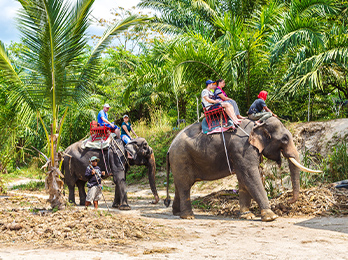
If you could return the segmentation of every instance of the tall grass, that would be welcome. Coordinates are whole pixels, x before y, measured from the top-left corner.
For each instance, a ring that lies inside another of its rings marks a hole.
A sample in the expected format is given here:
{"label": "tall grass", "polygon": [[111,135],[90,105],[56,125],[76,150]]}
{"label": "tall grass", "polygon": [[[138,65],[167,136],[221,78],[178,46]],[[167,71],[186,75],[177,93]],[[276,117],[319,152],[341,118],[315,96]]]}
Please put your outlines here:
{"label": "tall grass", "polygon": [[157,133],[161,133],[171,131],[172,129],[171,123],[169,118],[166,113],[164,113],[161,108],[153,110],[150,113],[150,117],[149,121],[140,120],[135,123],[134,123],[133,127],[136,132],[138,136],[144,137],[146,139]]}
{"label": "tall grass", "polygon": [[[156,109],[150,112],[150,119],[147,121],[141,120],[133,124],[133,127],[138,136],[145,138],[152,149],[153,149],[155,157],[157,171],[164,170],[166,166],[166,155],[170,145],[176,134],[181,130],[173,129],[170,119],[167,114],[160,109]],[[132,166],[127,176],[127,183],[129,180],[131,184],[133,179],[140,179],[146,175],[146,167],[137,166]]]}
{"label": "tall grass", "polygon": [[348,156],[347,141],[345,140],[341,143],[336,144],[336,146],[332,147],[332,151],[331,152],[323,162],[324,162],[324,172],[327,178],[330,182],[334,182],[346,179],[348,179]]}
{"label": "tall grass", "polygon": [[315,165],[315,168],[323,169],[323,173],[313,173],[301,172],[301,187],[306,188],[316,185],[320,183],[330,183],[346,179],[348,179],[348,154],[347,143],[344,139],[342,142],[338,142],[335,146],[333,146],[330,152],[325,159],[321,154],[317,154],[314,156],[310,155],[309,151],[305,151],[303,154],[303,162],[304,166],[309,167]]}

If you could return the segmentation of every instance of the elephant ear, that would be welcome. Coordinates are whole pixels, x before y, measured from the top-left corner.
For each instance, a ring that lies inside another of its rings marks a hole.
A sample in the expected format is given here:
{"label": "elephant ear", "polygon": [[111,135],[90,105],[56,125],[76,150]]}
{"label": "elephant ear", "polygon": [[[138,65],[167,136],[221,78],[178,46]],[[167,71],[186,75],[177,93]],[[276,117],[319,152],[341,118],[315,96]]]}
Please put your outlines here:
{"label": "elephant ear", "polygon": [[259,153],[263,153],[262,152],[269,141],[271,137],[271,136],[267,130],[264,126],[264,124],[262,124],[253,128],[253,129],[250,134],[249,139],[249,143],[255,147],[259,150]]}

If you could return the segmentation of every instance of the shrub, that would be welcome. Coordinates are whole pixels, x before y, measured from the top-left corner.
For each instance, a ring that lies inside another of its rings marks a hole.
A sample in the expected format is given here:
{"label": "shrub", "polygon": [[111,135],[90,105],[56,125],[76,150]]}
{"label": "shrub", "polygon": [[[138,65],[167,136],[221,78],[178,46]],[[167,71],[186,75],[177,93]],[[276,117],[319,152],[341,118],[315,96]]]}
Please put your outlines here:
{"label": "shrub", "polygon": [[347,147],[347,143],[345,140],[341,143],[338,143],[336,146],[332,147],[331,155],[330,153],[327,158],[323,160],[324,166],[324,172],[326,176],[327,180],[327,181],[334,182],[346,179],[348,178],[348,160]]}

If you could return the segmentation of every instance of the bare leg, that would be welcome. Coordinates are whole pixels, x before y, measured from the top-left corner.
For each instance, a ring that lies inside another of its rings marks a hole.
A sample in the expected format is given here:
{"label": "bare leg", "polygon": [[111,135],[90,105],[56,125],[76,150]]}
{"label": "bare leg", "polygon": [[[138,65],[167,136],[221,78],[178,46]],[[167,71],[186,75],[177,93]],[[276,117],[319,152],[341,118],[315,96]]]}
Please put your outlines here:
{"label": "bare leg", "polygon": [[229,103],[224,102],[220,104],[224,107],[227,114],[233,121],[237,125],[241,123],[241,122],[236,116],[234,112],[233,106]]}
{"label": "bare leg", "polygon": [[86,210],[88,206],[91,205],[91,202],[87,201],[85,203],[85,208]]}
{"label": "bare leg", "polygon": [[116,136],[120,139],[121,139],[120,134],[120,129],[116,129],[115,132]]}

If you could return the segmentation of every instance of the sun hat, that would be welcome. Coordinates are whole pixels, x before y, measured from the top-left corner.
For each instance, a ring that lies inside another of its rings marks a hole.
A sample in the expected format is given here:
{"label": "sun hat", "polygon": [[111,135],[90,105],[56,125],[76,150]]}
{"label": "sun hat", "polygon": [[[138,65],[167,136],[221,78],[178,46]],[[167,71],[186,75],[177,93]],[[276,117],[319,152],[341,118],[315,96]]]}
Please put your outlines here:
{"label": "sun hat", "polygon": [[206,81],[206,85],[208,85],[212,83],[215,83],[215,81],[213,81],[209,79],[209,80]]}
{"label": "sun hat", "polygon": [[97,160],[98,163],[100,160],[98,157],[94,156],[93,155],[90,159],[90,162],[92,162],[96,160]]}
{"label": "sun hat", "polygon": [[105,103],[103,107],[110,108],[110,105],[107,103]]}
{"label": "sun hat", "polygon": [[124,117],[122,118],[128,117],[128,118],[130,117],[126,114],[122,116]]}

